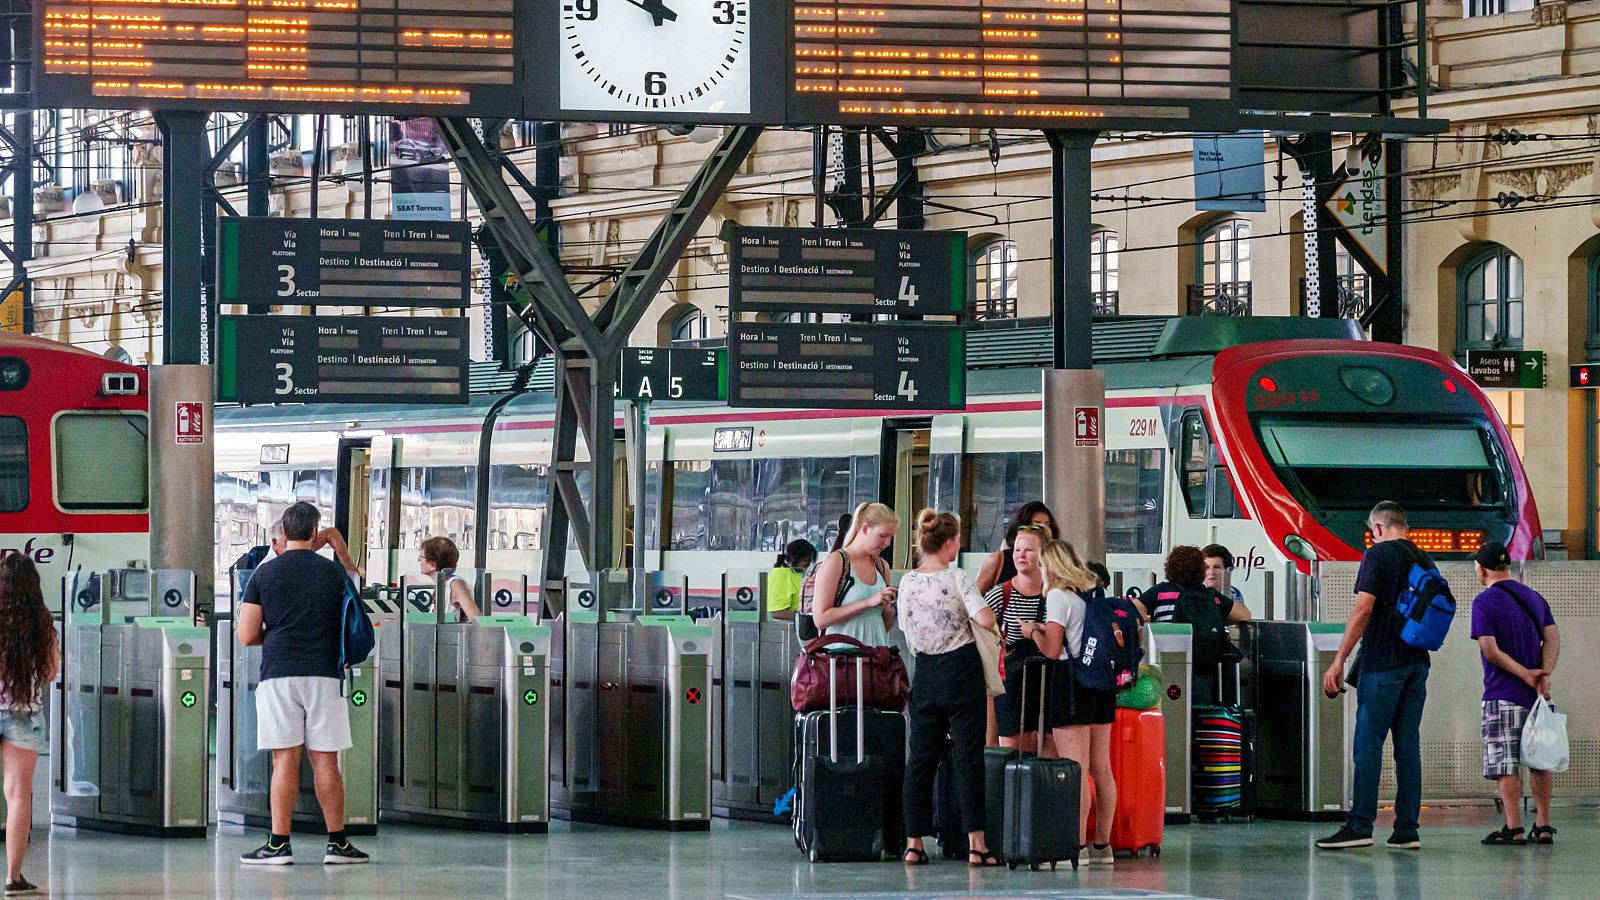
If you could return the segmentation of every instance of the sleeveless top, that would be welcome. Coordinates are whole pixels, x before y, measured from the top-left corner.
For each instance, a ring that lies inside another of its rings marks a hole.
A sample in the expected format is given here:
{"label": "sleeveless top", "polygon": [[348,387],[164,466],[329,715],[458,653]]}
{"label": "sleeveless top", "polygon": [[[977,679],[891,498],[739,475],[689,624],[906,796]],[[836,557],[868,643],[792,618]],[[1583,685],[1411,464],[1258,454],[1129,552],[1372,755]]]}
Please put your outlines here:
{"label": "sleeveless top", "polygon": [[466,621],[466,615],[452,597],[454,584],[459,582],[464,585],[470,595],[472,591],[472,585],[467,579],[456,574],[456,568],[441,569],[439,573],[445,576],[445,580],[443,596],[436,599],[436,605],[441,603],[446,604],[446,615],[450,617],[452,609],[454,618],[450,620],[460,623]]}
{"label": "sleeveless top", "polygon": [[[888,646],[890,642],[885,627],[881,608],[876,608],[825,629],[824,634],[842,634],[856,639],[869,646]],[[873,567],[873,581],[869,583],[857,578],[840,602],[840,606],[865,600],[885,587],[883,577],[874,560]]]}

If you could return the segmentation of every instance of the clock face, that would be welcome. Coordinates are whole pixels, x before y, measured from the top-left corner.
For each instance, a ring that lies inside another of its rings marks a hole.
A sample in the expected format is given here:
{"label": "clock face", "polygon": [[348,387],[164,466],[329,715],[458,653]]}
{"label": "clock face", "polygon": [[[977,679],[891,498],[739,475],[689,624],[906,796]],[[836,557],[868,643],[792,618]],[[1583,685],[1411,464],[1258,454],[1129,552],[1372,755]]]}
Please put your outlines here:
{"label": "clock face", "polygon": [[750,0],[561,0],[560,96],[564,110],[628,111],[741,115],[750,113],[751,81]]}

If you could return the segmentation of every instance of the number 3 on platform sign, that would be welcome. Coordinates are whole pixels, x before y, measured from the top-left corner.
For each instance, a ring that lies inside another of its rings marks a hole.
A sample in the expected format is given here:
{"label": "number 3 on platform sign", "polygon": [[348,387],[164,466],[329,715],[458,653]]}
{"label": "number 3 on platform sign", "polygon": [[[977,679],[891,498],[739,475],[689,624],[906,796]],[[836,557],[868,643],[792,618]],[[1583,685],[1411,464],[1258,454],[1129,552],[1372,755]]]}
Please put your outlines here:
{"label": "number 3 on platform sign", "polygon": [[277,363],[275,367],[277,378],[277,383],[273,392],[278,395],[288,395],[293,393],[295,386],[293,380],[293,366],[288,363]]}

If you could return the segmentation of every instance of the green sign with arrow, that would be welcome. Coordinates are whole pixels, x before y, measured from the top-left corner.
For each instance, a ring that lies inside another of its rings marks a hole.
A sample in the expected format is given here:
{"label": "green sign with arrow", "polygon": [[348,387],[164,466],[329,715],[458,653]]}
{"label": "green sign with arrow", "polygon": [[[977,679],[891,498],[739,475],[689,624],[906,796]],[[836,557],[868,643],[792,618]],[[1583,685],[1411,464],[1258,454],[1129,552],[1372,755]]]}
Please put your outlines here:
{"label": "green sign with arrow", "polygon": [[192,691],[186,691],[181,695],[180,700],[181,705],[185,708],[193,708],[197,702],[197,695]]}

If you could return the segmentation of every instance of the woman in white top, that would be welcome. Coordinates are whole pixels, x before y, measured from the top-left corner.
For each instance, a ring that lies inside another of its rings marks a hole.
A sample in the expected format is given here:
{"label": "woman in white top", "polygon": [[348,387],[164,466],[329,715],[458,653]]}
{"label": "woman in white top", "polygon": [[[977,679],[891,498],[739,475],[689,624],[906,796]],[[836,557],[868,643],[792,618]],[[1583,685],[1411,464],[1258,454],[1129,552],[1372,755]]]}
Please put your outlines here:
{"label": "woman in white top", "polygon": [[7,864],[6,897],[33,894],[37,889],[23,877],[21,870],[31,837],[34,767],[48,740],[42,697],[60,669],[60,653],[52,618],[45,605],[38,570],[32,560],[21,553],[0,553],[0,755],[3,759]]}
{"label": "woman in white top", "polygon": [[[1085,776],[1081,781],[1079,834],[1085,837],[1090,804],[1090,778],[1093,782],[1096,814],[1096,832],[1086,854],[1089,865],[1111,865],[1115,862],[1109,839],[1118,796],[1109,754],[1116,690],[1093,690],[1076,684],[1068,667],[1057,664],[1047,711],[1048,724],[1052,729],[1054,747],[1061,756],[1078,761]],[[1086,604],[1083,594],[1097,589],[1097,581],[1070,544],[1058,540],[1047,544],[1040,556],[1047,586],[1046,621],[1029,629],[1044,655],[1060,661],[1076,657],[1082,647]]]}
{"label": "woman in white top", "polygon": [[[813,621],[820,634],[845,634],[869,646],[889,646],[888,630],[894,628],[896,589],[888,583],[888,568],[881,558],[882,552],[892,543],[899,526],[899,520],[890,508],[880,503],[865,503],[856,508],[849,531],[840,552],[830,554],[819,563],[813,590]],[[847,561],[852,582],[843,594],[839,590]]]}
{"label": "woman in white top", "polygon": [[454,574],[459,561],[459,551],[453,541],[446,537],[432,537],[423,541],[419,549],[418,561],[422,574],[429,576],[444,573],[448,589],[446,598],[435,599],[437,603],[446,603],[447,614],[452,614],[458,622],[474,622],[480,613],[473,595],[472,587],[465,578]]}
{"label": "woman in white top", "polygon": [[983,748],[986,719],[986,692],[982,658],[973,640],[971,622],[993,630],[995,618],[967,575],[950,567],[961,550],[959,520],[953,515],[925,509],[918,517],[918,541],[922,556],[920,565],[901,580],[899,597],[904,634],[917,662],[910,698],[910,754],[904,774],[903,801],[908,846],[903,860],[910,866],[928,863],[923,837],[932,832],[932,789],[937,770],[945,754],[949,734],[959,808],[968,834],[969,866],[998,866],[999,860],[986,846]]}

